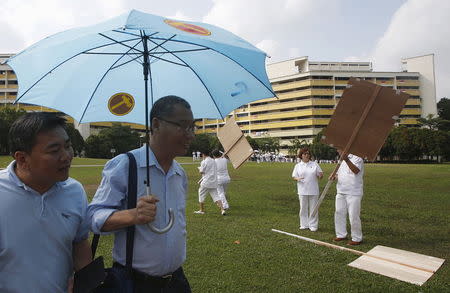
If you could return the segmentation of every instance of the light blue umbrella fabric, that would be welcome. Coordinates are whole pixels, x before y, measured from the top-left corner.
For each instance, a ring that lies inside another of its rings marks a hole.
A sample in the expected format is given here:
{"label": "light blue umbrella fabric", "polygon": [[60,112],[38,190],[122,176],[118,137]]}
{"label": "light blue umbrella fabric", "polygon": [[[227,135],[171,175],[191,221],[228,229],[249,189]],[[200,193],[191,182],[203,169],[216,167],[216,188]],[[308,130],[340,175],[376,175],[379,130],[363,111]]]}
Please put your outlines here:
{"label": "light blue umbrella fabric", "polygon": [[[185,31],[166,23],[163,17],[132,10],[130,12],[93,26],[73,29],[50,36],[36,43],[7,61],[17,75],[19,87],[17,102],[40,105],[58,110],[71,116],[79,122],[89,122],[112,121],[145,124],[145,87],[143,71],[143,57],[145,50],[142,37],[148,36],[149,76],[148,94],[149,112],[154,101],[166,95],[177,95],[187,100],[191,105],[195,118],[223,118],[233,110],[249,102],[274,96],[265,68],[266,54],[241,38],[227,31],[212,25],[202,23],[182,21],[183,26],[196,25],[195,29],[205,34],[197,34]],[[113,115],[108,109],[108,101],[112,95],[122,92],[130,94],[134,97],[136,104],[131,112],[122,116]]]}

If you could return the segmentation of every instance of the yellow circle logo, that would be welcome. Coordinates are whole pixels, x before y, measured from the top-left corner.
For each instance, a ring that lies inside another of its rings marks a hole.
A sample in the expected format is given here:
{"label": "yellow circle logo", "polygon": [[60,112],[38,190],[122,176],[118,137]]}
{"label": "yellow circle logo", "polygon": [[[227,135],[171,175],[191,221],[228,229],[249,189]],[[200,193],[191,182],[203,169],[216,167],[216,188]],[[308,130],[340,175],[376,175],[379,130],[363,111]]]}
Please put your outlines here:
{"label": "yellow circle logo", "polygon": [[117,93],[110,97],[108,104],[109,111],[113,114],[118,116],[122,116],[127,114],[131,112],[134,107],[135,103],[134,99],[130,94],[124,93]]}
{"label": "yellow circle logo", "polygon": [[165,18],[164,22],[177,29],[190,33],[204,36],[208,36],[212,33],[208,30],[199,26],[182,22],[166,19]]}

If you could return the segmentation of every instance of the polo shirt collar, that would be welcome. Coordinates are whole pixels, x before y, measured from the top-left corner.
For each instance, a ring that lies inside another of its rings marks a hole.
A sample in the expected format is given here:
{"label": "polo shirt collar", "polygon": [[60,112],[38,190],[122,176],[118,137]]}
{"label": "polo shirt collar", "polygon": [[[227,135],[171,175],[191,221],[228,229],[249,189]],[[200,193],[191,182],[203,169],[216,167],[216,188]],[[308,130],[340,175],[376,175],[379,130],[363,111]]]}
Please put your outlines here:
{"label": "polo shirt collar", "polygon": [[[15,172],[14,167],[15,169],[16,161],[14,160],[8,165],[7,169],[11,182],[24,189],[28,191],[31,190],[35,191],[34,190],[23,182],[17,175]],[[63,182],[56,182],[46,193],[52,189],[55,188],[59,188],[66,184],[66,181],[61,181]]]}
{"label": "polo shirt collar", "polygon": [[[138,150],[136,158],[138,166],[144,169],[146,166],[146,145],[145,145],[138,149]],[[162,171],[164,171],[163,170],[156,158],[156,157],[151,148],[149,148],[149,166],[154,166]],[[175,160],[172,160],[172,164],[167,173],[168,176],[172,173],[179,174],[177,175],[182,175],[183,173],[179,164],[177,164]]]}

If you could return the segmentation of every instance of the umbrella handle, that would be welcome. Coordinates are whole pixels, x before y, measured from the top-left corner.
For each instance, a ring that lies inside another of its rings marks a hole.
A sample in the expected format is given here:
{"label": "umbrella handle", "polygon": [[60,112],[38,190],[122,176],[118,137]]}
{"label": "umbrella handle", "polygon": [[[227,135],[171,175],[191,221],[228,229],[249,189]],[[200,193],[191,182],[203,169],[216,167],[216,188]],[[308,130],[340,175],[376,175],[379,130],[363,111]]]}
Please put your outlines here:
{"label": "umbrella handle", "polygon": [[159,234],[163,234],[167,232],[173,227],[174,221],[175,215],[174,217],[174,212],[172,208],[169,208],[168,212],[169,216],[169,221],[166,227],[165,227],[161,229],[157,228],[151,223],[149,223],[147,224],[150,230],[155,233]]}

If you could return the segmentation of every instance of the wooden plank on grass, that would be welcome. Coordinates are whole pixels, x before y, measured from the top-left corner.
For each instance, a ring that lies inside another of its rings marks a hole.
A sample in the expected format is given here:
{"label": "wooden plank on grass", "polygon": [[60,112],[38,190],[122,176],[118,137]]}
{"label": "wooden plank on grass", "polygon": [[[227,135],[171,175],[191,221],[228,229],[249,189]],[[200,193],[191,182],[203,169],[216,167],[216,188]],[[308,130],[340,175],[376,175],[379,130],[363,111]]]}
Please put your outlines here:
{"label": "wooden plank on grass", "polygon": [[[421,286],[423,284],[432,276],[434,272],[438,270],[445,260],[443,259],[393,248],[378,245],[359,258],[349,264],[349,266],[400,280]],[[382,259],[393,260],[391,261],[387,261]],[[372,258],[370,255],[376,256]]]}

